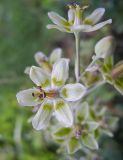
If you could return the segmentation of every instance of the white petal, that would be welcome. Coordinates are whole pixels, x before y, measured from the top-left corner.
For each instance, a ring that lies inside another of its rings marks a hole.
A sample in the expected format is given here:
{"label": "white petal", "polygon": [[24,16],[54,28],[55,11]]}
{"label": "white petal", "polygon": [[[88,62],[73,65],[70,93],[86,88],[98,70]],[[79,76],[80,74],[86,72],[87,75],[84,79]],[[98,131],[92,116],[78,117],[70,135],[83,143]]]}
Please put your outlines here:
{"label": "white petal", "polygon": [[62,26],[63,27],[68,25],[69,24],[66,19],[65,19],[56,13],[54,12],[49,12],[48,15],[50,19],[51,19],[53,23],[59,26]]}
{"label": "white petal", "polygon": [[53,66],[52,75],[51,73],[52,83],[52,88],[57,88],[55,89],[59,88],[64,85],[65,82],[68,78],[69,64],[69,59],[62,58],[56,62]]}
{"label": "white petal", "polygon": [[92,26],[90,25],[83,24],[81,25],[75,25],[71,26],[71,29],[73,32],[77,32],[82,31],[83,32],[89,29],[91,29]]}
{"label": "white petal", "polygon": [[68,11],[68,18],[69,22],[73,22],[75,18],[75,9],[74,8],[70,8]]}
{"label": "white petal", "polygon": [[76,101],[82,98],[86,92],[86,87],[79,83],[74,83],[76,84],[68,84],[63,87],[60,92],[61,98],[62,96],[65,100],[70,101]]}
{"label": "white petal", "polygon": [[34,66],[32,66],[30,70],[30,75],[29,73],[30,78],[37,86],[41,86],[43,88],[49,88],[50,86],[50,79],[49,75],[45,72],[44,71],[44,70],[38,67]]}
{"label": "white petal", "polygon": [[112,132],[108,129],[101,129],[101,132],[104,134],[108,135],[109,137],[113,137],[114,136]]}
{"label": "white petal", "polygon": [[64,127],[68,127],[72,126],[73,122],[73,117],[72,112],[69,105],[62,100],[63,99],[59,99],[57,100],[56,100],[54,105],[55,107],[55,114],[57,119],[64,125],[66,126]]}
{"label": "white petal", "polygon": [[109,20],[99,23],[93,26],[92,27],[85,30],[82,32],[90,32],[95,31],[101,28],[107,24],[111,24],[112,23],[112,19],[109,19]]}
{"label": "white petal", "polygon": [[97,43],[95,47],[95,49],[96,57],[101,58],[105,58],[110,55],[114,53],[113,52],[115,48],[115,46],[116,46],[114,42],[114,38],[111,36],[107,36],[103,38],[99,41]]}
{"label": "white petal", "polygon": [[88,130],[91,132],[95,130],[99,127],[99,123],[92,121],[89,122],[88,120],[87,124]]}
{"label": "white petal", "polygon": [[94,24],[98,22],[102,17],[104,15],[105,9],[103,8],[97,8],[97,9],[93,11],[91,15],[87,16],[84,21],[85,25],[87,23]]}
{"label": "white petal", "polygon": [[66,32],[71,33],[70,30],[70,28],[65,28],[65,25],[64,27],[62,26],[55,25],[49,24],[48,26],[47,24],[47,29],[57,29],[61,31],[62,32]]}
{"label": "white petal", "polygon": [[32,93],[34,93],[38,90],[34,88],[35,89],[31,88],[33,89],[29,89],[18,92],[16,96],[19,104],[22,106],[34,106],[40,103],[42,102],[39,102],[35,101],[34,96],[33,98]]}
{"label": "white petal", "polygon": [[98,145],[97,141],[96,140],[93,135],[89,134],[85,136],[82,138],[82,140],[83,144],[87,147],[93,150],[97,150],[99,148]]}
{"label": "white petal", "polygon": [[78,106],[76,106],[76,117],[78,121],[86,121],[88,119],[89,115],[89,106],[87,102],[83,102],[83,103],[78,104]]}
{"label": "white petal", "polygon": [[52,101],[48,100],[46,100],[40,107],[40,108],[32,120],[33,129],[34,128],[37,130],[45,129],[47,126],[51,117],[53,110],[53,105]]}
{"label": "white petal", "polygon": [[50,63],[53,64],[58,60],[61,58],[62,54],[62,49],[61,48],[57,48],[53,50],[50,56]]}
{"label": "white petal", "polygon": [[41,66],[43,61],[48,61],[48,59],[46,55],[42,52],[38,51],[40,52],[35,53],[34,57],[38,65],[39,64]]}
{"label": "white petal", "polygon": [[24,71],[25,74],[29,75],[30,71],[30,68],[32,67],[26,67]]}

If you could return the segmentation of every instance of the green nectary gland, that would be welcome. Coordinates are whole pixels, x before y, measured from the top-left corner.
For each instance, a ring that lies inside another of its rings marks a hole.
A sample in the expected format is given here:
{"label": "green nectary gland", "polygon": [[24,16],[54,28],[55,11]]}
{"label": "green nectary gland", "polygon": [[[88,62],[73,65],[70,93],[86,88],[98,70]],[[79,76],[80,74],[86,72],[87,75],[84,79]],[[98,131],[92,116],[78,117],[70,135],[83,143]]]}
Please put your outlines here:
{"label": "green nectary gland", "polygon": [[40,85],[45,88],[45,87],[49,86],[50,82],[49,78],[48,80],[47,78],[43,84]]}
{"label": "green nectary gland", "polygon": [[53,106],[49,103],[44,104],[42,107],[44,108],[42,109],[48,110],[52,110],[53,108]]}
{"label": "green nectary gland", "polygon": [[41,67],[45,69],[49,72],[53,71],[52,70],[52,66],[48,61],[44,61],[45,62],[42,62],[41,66],[43,66]]}
{"label": "green nectary gland", "polygon": [[65,98],[69,97],[68,96],[67,89],[65,88],[63,88],[62,93]]}
{"label": "green nectary gland", "polygon": [[53,77],[52,80],[54,84],[54,85],[59,86],[60,86],[64,83],[63,82],[62,80],[57,80],[57,78],[55,77]]}
{"label": "green nectary gland", "polygon": [[84,19],[84,24],[91,25],[93,24],[93,21],[88,19],[86,19],[85,21]]}
{"label": "green nectary gland", "polygon": [[59,101],[56,105],[56,110],[58,110],[62,107],[64,107],[64,102],[63,101]]}

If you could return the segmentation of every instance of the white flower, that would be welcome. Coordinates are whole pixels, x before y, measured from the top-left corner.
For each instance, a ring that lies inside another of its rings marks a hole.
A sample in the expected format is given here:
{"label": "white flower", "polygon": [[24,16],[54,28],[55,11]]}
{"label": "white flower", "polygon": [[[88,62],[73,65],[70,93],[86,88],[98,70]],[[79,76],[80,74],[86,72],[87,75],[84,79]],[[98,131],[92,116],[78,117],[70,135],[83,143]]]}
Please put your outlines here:
{"label": "white flower", "polygon": [[83,97],[86,91],[86,88],[81,84],[80,83],[70,84],[65,85],[65,83],[68,78],[69,64],[69,60],[67,59],[62,58],[56,62],[53,66],[53,69],[50,77],[45,71],[44,73],[44,70],[38,67],[32,66],[30,70],[30,74],[29,75],[31,79],[36,85],[37,87],[18,92],[17,95],[17,99],[20,105],[25,106],[33,106],[40,105],[40,107],[36,114],[32,120],[32,124],[34,128],[38,130],[46,128],[53,112],[55,112],[55,115],[58,120],[66,127],[71,126],[73,123],[73,117],[71,109],[68,103],[69,102],[76,101]]}
{"label": "white flower", "polygon": [[99,65],[97,64],[96,63],[97,60],[100,59],[106,59],[106,58],[108,59],[111,54],[113,54],[114,51],[116,46],[114,38],[111,36],[107,36],[103,38],[96,43],[95,48],[95,54],[92,58],[93,60],[90,65],[86,68],[86,71],[91,72],[95,72],[93,71],[99,70]]}
{"label": "white flower", "polygon": [[[52,69],[52,65],[58,60],[61,58],[62,54],[62,49],[60,48],[54,48],[49,57],[46,56],[43,52],[39,51],[37,53],[36,52],[34,56],[35,60],[40,67],[44,69],[49,73],[51,73]],[[31,67],[26,67],[25,71],[24,72],[24,73],[29,74],[30,70]]]}
{"label": "white flower", "polygon": [[98,149],[98,144],[94,136],[94,134],[95,130],[99,127],[99,123],[94,120],[90,118],[90,110],[89,106],[87,102],[85,102],[81,104],[80,103],[77,109],[75,115],[76,113],[76,120],[80,125],[77,126],[76,129],[76,137],[78,140],[81,136],[83,144],[87,147],[91,149]]}
{"label": "white flower", "polygon": [[49,12],[48,15],[51,20],[54,24],[47,25],[47,28],[50,29],[55,28],[63,32],[73,33],[82,31],[83,32],[90,32],[95,31],[101,28],[107,24],[113,23],[112,22],[112,20],[110,19],[100,23],[96,24],[98,22],[99,22],[103,15],[105,11],[105,9],[103,8],[99,8],[93,11],[89,16],[85,17],[85,19],[82,19],[83,12],[86,7],[80,8],[80,6],[76,4],[77,5],[69,5],[68,16],[68,20],[67,20],[56,13],[54,12]]}
{"label": "white flower", "polygon": [[76,109],[74,113],[75,117],[74,122],[74,126],[71,128],[65,128],[61,127],[57,129],[53,135],[56,140],[62,140],[62,145],[67,147],[69,153],[73,153],[80,149],[82,145],[83,145],[89,148],[94,150],[98,149],[98,145],[97,140],[95,136],[95,132],[99,129],[100,126],[99,123],[94,120],[95,119],[90,118],[90,115],[91,111],[90,107],[87,102],[83,102],[85,103],[79,103],[75,105]]}
{"label": "white flower", "polygon": [[107,36],[98,41],[95,47],[95,49],[96,59],[101,58],[105,59],[106,58],[110,55],[113,54],[114,50],[116,45],[115,44],[114,38],[111,36]]}

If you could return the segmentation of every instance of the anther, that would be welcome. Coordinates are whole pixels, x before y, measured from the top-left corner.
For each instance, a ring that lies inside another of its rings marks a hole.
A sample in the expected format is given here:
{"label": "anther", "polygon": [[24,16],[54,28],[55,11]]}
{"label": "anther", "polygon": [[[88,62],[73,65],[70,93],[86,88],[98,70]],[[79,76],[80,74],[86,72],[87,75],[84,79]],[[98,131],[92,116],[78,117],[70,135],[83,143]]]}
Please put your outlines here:
{"label": "anther", "polygon": [[41,86],[37,86],[37,90],[38,88],[41,92],[42,91],[42,87]]}
{"label": "anther", "polygon": [[76,134],[75,132],[76,136],[76,138],[79,139],[80,138],[82,133],[81,130],[76,130]]}
{"label": "anther", "polygon": [[43,94],[41,94],[37,97],[41,100],[45,99],[44,98]]}
{"label": "anther", "polygon": [[82,126],[78,125],[76,125],[75,128],[75,135],[78,140],[81,136],[82,134]]}
{"label": "anther", "polygon": [[69,9],[70,8],[76,8],[77,3],[73,2],[71,3],[70,3],[67,5]]}

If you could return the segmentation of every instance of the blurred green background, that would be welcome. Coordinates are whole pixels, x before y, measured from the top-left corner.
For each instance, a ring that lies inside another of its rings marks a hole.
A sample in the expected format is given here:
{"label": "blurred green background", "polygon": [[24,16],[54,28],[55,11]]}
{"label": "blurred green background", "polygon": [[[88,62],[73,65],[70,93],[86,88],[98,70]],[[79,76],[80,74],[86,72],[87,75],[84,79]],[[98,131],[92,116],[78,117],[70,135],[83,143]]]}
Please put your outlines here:
{"label": "blurred green background", "polygon": [[[33,64],[36,65],[34,58],[34,53],[40,50],[48,55],[54,47],[59,47],[63,48],[65,56],[71,58],[74,53],[74,39],[73,35],[64,33],[54,30],[47,30],[46,26],[50,21],[47,15],[48,10],[57,12],[63,16],[67,17],[67,4],[73,1],[67,0],[0,0],[0,160],[53,160],[58,159],[63,160],[62,156],[56,153],[57,146],[51,142],[46,143],[46,139],[42,137],[43,132],[38,132],[34,130],[28,120],[32,113],[30,108],[21,108],[16,101],[16,93],[20,90],[31,87],[32,83],[24,72],[25,67]],[[103,7],[107,9],[103,19],[113,18],[113,24],[98,31],[93,33],[81,34],[81,46],[82,50],[81,52],[89,62],[90,58],[86,57],[94,52],[94,46],[98,40],[107,35],[111,34],[116,38],[117,46],[114,55],[115,63],[123,58],[123,0],[82,0],[77,2],[81,4],[89,4],[90,8],[86,11],[89,13],[98,7]],[[123,121],[122,114],[120,114],[120,118],[119,125],[114,134],[114,139],[105,136],[101,139],[100,144],[101,148],[99,152],[103,160],[123,160]],[[123,97],[116,92],[112,87],[109,86],[107,95],[114,91],[113,99],[109,98],[114,108],[121,112],[123,111]]]}

